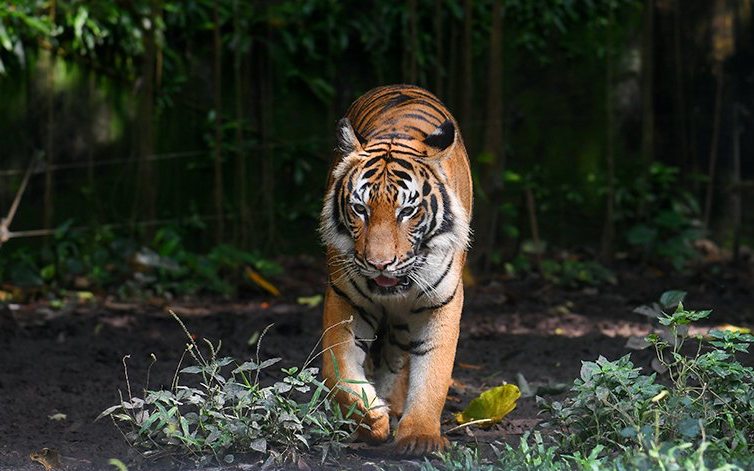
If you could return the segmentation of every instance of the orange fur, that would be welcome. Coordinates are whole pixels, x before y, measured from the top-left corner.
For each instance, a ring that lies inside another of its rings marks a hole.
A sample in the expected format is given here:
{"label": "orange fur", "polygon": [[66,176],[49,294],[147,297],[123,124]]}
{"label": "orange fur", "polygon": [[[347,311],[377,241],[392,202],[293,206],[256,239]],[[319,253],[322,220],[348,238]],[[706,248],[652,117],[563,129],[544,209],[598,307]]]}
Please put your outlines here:
{"label": "orange fur", "polygon": [[[323,375],[328,385],[336,389],[335,398],[345,412],[354,405],[370,430],[360,429],[359,438],[372,444],[389,440],[389,414],[401,417],[395,432],[395,451],[404,454],[421,454],[446,448],[449,442],[440,434],[440,416],[449,386],[455,355],[463,298],[461,274],[466,257],[472,201],[472,182],[466,152],[455,120],[437,98],[419,87],[400,85],[374,89],[353,102],[339,126],[339,146],[329,175],[321,228],[327,251],[329,280],[324,303],[324,347],[333,353],[323,355]],[[367,395],[367,405],[360,397]]]}

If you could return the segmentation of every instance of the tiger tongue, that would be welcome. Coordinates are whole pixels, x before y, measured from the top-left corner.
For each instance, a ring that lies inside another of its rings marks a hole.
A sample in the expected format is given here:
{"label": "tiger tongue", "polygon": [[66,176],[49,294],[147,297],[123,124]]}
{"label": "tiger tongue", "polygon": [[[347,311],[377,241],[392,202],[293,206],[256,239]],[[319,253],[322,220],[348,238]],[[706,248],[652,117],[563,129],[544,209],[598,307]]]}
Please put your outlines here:
{"label": "tiger tongue", "polygon": [[375,283],[380,286],[383,287],[390,287],[394,286],[398,283],[398,279],[396,278],[392,278],[381,275],[375,278],[374,279]]}

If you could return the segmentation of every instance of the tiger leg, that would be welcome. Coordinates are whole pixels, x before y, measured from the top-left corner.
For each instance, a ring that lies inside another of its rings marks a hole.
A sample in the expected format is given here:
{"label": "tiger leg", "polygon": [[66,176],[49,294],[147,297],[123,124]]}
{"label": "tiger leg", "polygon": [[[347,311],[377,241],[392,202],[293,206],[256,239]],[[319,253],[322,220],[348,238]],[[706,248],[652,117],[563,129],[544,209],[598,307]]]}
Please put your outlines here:
{"label": "tiger leg", "polygon": [[[353,306],[328,287],[324,304],[323,366],[322,371],[326,385],[334,391],[334,398],[345,415],[355,406],[353,419],[369,428],[359,427],[357,433],[360,440],[370,443],[378,443],[386,441],[389,436],[389,420],[386,404],[379,398],[373,385],[366,380],[364,364],[369,346],[369,341],[374,337],[375,329]],[[350,322],[344,322],[350,318],[354,319]],[[366,404],[362,398],[366,398]]]}
{"label": "tiger leg", "polygon": [[398,424],[395,436],[395,449],[399,454],[410,455],[420,455],[445,449],[449,446],[449,441],[441,435],[440,418],[450,384],[458,337],[460,317],[463,301],[462,287],[458,287],[459,291],[449,304],[429,313],[425,327],[412,336],[412,343],[418,346],[410,351],[408,389],[404,414]]}
{"label": "tiger leg", "polygon": [[401,417],[404,411],[408,386],[408,374],[409,370],[408,361],[408,357],[403,367],[396,378],[392,391],[388,398],[390,406],[390,415],[397,417]]}
{"label": "tiger leg", "polygon": [[389,404],[389,414],[393,416],[399,416],[402,414],[405,401],[406,392],[408,355],[401,349],[393,345],[388,341],[384,341],[382,349],[379,357],[374,359],[376,367],[374,377],[376,390],[379,397],[387,399]]}

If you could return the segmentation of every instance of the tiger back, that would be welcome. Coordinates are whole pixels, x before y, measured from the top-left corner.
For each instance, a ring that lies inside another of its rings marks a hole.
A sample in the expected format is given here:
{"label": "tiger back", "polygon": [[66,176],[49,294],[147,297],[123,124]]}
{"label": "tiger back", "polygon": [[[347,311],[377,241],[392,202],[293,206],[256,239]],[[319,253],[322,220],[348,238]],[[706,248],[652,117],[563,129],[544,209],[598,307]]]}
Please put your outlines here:
{"label": "tiger back", "polygon": [[401,454],[421,454],[446,448],[449,441],[440,435],[440,416],[450,382],[463,302],[462,270],[469,242],[472,204],[472,183],[468,159],[457,123],[442,103],[433,94],[417,86],[399,85],[372,89],[354,102],[338,125],[338,144],[330,171],[319,228],[327,251],[328,275],[323,318],[323,346],[334,354],[323,354],[323,374],[328,385],[336,389],[335,398],[344,411],[355,410],[368,428],[359,428],[359,438],[373,444],[389,440],[389,415],[400,417],[395,434],[394,448]]}

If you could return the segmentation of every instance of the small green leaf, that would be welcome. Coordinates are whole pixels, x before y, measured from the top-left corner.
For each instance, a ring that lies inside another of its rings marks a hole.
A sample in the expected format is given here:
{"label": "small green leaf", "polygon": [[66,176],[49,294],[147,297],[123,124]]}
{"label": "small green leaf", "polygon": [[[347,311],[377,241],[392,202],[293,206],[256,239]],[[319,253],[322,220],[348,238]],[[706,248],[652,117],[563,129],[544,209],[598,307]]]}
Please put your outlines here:
{"label": "small green leaf", "polygon": [[685,291],[675,290],[669,290],[661,294],[660,300],[660,304],[666,309],[673,309],[681,303],[685,298],[687,294]]}

